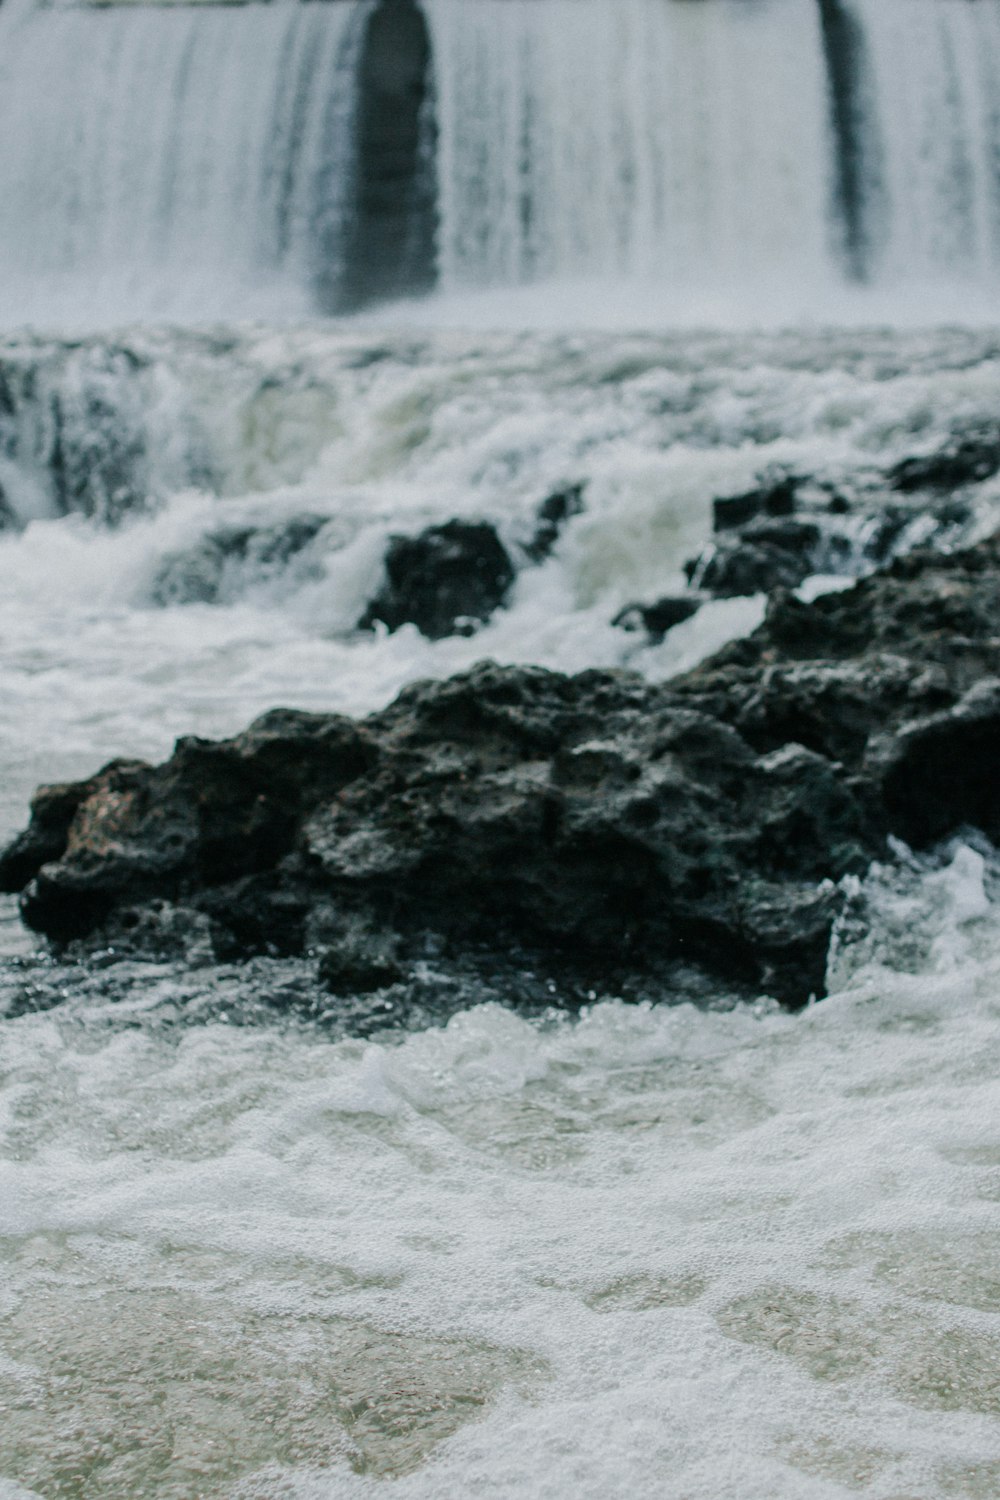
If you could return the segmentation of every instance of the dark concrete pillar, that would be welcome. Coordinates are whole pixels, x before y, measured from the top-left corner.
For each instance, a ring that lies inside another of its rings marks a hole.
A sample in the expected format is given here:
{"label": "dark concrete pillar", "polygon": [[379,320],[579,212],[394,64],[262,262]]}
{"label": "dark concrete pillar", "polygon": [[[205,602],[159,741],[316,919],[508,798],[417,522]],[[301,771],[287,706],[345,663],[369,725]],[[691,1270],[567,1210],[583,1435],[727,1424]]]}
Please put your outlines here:
{"label": "dark concrete pillar", "polygon": [[845,269],[851,278],[858,281],[869,279],[884,220],[884,191],[877,126],[868,102],[867,63],[863,30],[846,0],[818,0],[827,73],[834,152],[834,212]]}
{"label": "dark concrete pillar", "polygon": [[342,269],[336,293],[337,310],[351,310],[370,302],[427,291],[435,284],[437,211],[430,37],[424,15],[415,0],[382,0],[367,22],[360,50],[355,127],[354,171],[344,230]]}

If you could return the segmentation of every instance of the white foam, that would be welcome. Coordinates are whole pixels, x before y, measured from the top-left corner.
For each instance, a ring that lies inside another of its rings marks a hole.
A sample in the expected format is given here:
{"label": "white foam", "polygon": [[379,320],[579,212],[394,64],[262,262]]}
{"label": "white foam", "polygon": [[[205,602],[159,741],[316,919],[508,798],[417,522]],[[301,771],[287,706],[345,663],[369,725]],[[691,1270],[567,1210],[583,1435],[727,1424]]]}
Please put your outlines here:
{"label": "white foam", "polygon": [[[7,340],[12,365],[37,371],[40,399],[21,408],[18,461],[24,485],[41,495],[50,483],[36,412],[58,399],[73,443],[86,445],[91,398],[98,399],[125,440],[140,433],[145,454],[141,476],[161,507],[112,531],[76,516],[32,522],[23,533],[0,535],[0,631],[6,664],[0,681],[5,829],[16,827],[35,782],[88,773],[116,753],[163,757],[178,734],[231,734],[276,702],[361,713],[380,707],[413,677],[447,675],[485,657],[575,671],[592,665],[627,666],[662,680],[757,623],[760,601],[722,601],[707,607],[653,648],[609,623],[625,603],[654,600],[684,585],[681,566],[710,535],[712,496],[740,491],[769,463],[834,474],[933,447],[956,422],[987,419],[996,407],[997,360],[989,337],[961,334],[667,337],[402,335],[262,330],[218,340],[136,332],[112,346]],[[569,522],[550,561],[522,571],[509,607],[473,637],[428,642],[410,626],[391,636],[361,636],[351,630],[377,584],[387,536],[457,516],[491,518],[514,550],[533,532],[535,506],[555,489],[585,483],[585,511]],[[304,513],[330,520],[298,562],[282,570],[233,569],[219,606],[151,607],[150,587],[165,559],[228,525],[274,525]],[[215,476],[218,494],[181,489],[192,455]]]}
{"label": "white foam", "polygon": [[[1000,935],[995,906],[960,894],[981,886],[982,855],[959,849],[949,875],[929,878],[956,890],[952,929],[977,921],[989,931],[985,948],[911,977],[869,964],[842,991],[795,1020],[765,1007],[722,1015],[601,1003],[578,1022],[533,1024],[490,1006],[396,1043],[327,1043],[315,1034],[208,1026],[180,1034],[88,1032],[64,1018],[37,1017],[4,1026],[2,1240],[11,1317],[31,1298],[41,1379],[72,1297],[124,1299],[136,1320],[156,1316],[161,1353],[133,1371],[154,1397],[158,1362],[182,1358],[186,1333],[163,1302],[171,1294],[196,1311],[206,1340],[228,1339],[248,1392],[275,1376],[248,1331],[263,1316],[313,1348],[313,1375],[322,1378],[323,1328],[362,1326],[377,1358],[377,1337],[391,1332],[417,1375],[427,1334],[449,1339],[454,1368],[472,1348],[514,1351],[535,1371],[525,1386],[511,1369],[464,1425],[393,1485],[393,1494],[609,1495],[845,1497],[861,1486],[872,1497],[985,1495],[974,1476],[1000,1460],[996,1397],[995,1261],[997,1017]],[[351,1470],[333,1409],[320,1472],[271,1469],[245,1493],[337,1497],[380,1493],[385,1480]],[[109,1379],[120,1337],[75,1351],[92,1380]],[[16,1316],[8,1339],[16,1356],[26,1337]],[[400,1454],[384,1433],[384,1473]],[[248,1407],[246,1441],[256,1440],[257,1409]]]}
{"label": "white foam", "polygon": [[[986,846],[966,845],[937,870],[906,854],[853,892],[869,934],[846,921],[832,962],[833,996],[796,1019],[766,1003],[720,1015],[602,1001],[580,1019],[532,1023],[490,1006],[404,1039],[333,1042],[307,1027],[172,1026],[169,1011],[207,981],[152,968],[132,1002],[116,1008],[97,971],[56,970],[66,1001],[59,1011],[0,1022],[0,1467],[7,1495],[50,1494],[67,1467],[126,1500],[146,1489],[344,1500],[390,1493],[402,1500],[452,1495],[710,1500],[993,1497],[1000,1458],[995,1230],[1000,1191],[997,862]],[[2,822],[13,829],[36,781],[89,771],[113,753],[165,754],[174,734],[231,732],[277,701],[364,712],[417,675],[449,673],[484,655],[569,667],[625,663],[662,678],[757,618],[760,600],[712,604],[651,649],[608,623],[634,593],[677,585],[682,558],[708,534],[711,496],[777,459],[805,469],[886,461],[938,441],[953,422],[994,413],[998,372],[989,340],[952,334],[769,339],[389,338],[257,331],[214,354],[189,337],[147,336],[172,416],[205,407],[204,439],[227,497],[184,491],[114,532],[70,516],[0,538]],[[585,479],[587,510],[568,524],[550,561],[522,574],[512,604],[475,638],[428,643],[411,630],[365,639],[347,631],[388,534],[456,514],[494,516],[512,546],[551,487]],[[330,516],[313,559],[321,575],[247,576],[222,606],[150,607],[149,582],[161,560],[230,521],[270,523],[304,512]],[[277,405],[258,377],[273,368],[289,375]],[[168,494],[177,454],[150,469]],[[217,1003],[238,981],[212,974]],[[30,952],[5,950],[30,978]]]}

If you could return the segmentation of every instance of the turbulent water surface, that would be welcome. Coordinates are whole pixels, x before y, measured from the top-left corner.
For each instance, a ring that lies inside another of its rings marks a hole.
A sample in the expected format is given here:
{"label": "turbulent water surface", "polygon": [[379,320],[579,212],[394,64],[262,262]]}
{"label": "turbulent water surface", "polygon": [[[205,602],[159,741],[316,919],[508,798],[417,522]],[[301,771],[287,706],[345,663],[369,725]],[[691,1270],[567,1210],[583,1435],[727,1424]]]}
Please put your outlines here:
{"label": "turbulent water surface", "polygon": [[[4,910],[0,1037],[1,1495],[6,1497],[364,1496],[519,1495],[528,1496],[991,1498],[1000,1486],[1000,1264],[997,1257],[1000,874],[992,852],[973,838],[923,866],[901,856],[855,895],[870,923],[846,929],[831,959],[831,997],[797,1019],[761,1004],[718,1014],[597,997],[583,1016],[522,1019],[495,1006],[466,1009],[428,1030],[349,1037],[316,1001],[309,963],[257,960],[247,968],[51,963]],[[951,427],[995,412],[1000,345],[982,333],[693,336],[374,334],[332,330],[212,334],[133,333],[78,342],[9,338],[6,494],[26,526],[0,536],[2,830],[18,826],[37,780],[87,772],[114,753],[165,754],[175,733],[228,733],[274,702],[365,712],[416,675],[442,675],[484,656],[557,665],[624,664],[661,678],[755,621],[760,600],[717,602],[652,648],[609,624],[622,603],[666,591],[709,533],[711,495],[740,487],[770,461],[833,477],[933,447]],[[510,608],[474,637],[361,636],[352,629],[377,580],[387,534],[458,514],[492,517],[513,549],[548,492],[581,482],[586,503],[546,563],[522,570]],[[309,548],[283,565],[252,555],[228,565],[215,603],[181,602],[162,572],[225,523],[322,517]],[[54,400],[64,453],[131,454],[116,473],[152,498],[117,524],[59,510],[48,446]],[[992,481],[978,492],[985,527],[1000,495]]]}
{"label": "turbulent water surface", "polygon": [[[740,492],[769,464],[875,495],[889,465],[998,418],[1000,363],[1000,282],[1000,3],[996,0],[348,0],[322,5],[83,5],[2,0],[0,26],[0,840],[21,827],[36,783],[88,774],[114,755],[165,757],[176,735],[228,735],[276,703],[363,714],[418,677],[447,675],[485,657],[570,670],[623,665],[661,681],[758,622],[762,598],[711,602],[655,645],[611,624],[624,605],[669,594],[710,536],[712,497]],[[994,1500],[1000,1491],[1000,859],[969,829],[921,861],[900,846],[853,889],[830,959],[830,997],[793,1019],[765,996],[743,1008],[631,1005],[597,992],[583,1013],[525,1017],[467,996],[409,1029],[353,1024],[317,982],[315,958],[187,966],[45,954],[0,900],[0,1500],[517,1496],[519,1500]],[[519,567],[509,606],[471,637],[355,629],[379,582],[388,538],[456,517],[492,520]],[[541,562],[527,551],[545,497],[578,485],[583,504]],[[996,527],[1000,479],[971,493],[971,534]],[[926,535],[916,502],[899,546]],[[362,306],[433,287],[426,300]]]}

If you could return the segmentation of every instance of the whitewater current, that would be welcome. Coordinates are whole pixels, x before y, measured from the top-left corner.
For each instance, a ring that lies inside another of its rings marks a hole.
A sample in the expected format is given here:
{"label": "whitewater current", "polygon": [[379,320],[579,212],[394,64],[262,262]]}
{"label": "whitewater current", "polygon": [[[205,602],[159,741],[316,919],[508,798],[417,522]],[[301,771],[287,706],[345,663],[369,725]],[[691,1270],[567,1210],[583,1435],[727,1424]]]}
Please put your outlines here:
{"label": "whitewater current", "polygon": [[[12,900],[0,912],[0,1497],[87,1500],[499,1496],[712,1500],[992,1500],[1000,1491],[1000,859],[972,832],[920,861],[900,846],[849,893],[854,914],[833,943],[829,998],[790,1018],[767,997],[738,1009],[633,1004],[601,994],[580,1014],[523,1018],[497,1005],[470,1007],[422,1028],[346,1036],[334,1012],[309,1011],[306,963],[260,959],[244,968],[51,959],[19,925]],[[89,773],[113,755],[165,756],[176,734],[229,734],[275,703],[363,714],[418,676],[445,676],[485,657],[554,667],[625,666],[661,681],[758,621],[762,599],[716,601],[654,646],[610,623],[624,603],[669,592],[711,533],[711,497],[736,492],[772,463],[836,481],[936,447],[953,428],[996,417],[1000,346],[994,334],[960,331],[649,335],[324,328],[172,333],[147,329],[79,340],[10,334],[0,347],[9,396],[0,484],[20,527],[0,534],[0,837],[22,825],[35,783]],[[510,604],[476,635],[429,642],[413,628],[365,636],[353,627],[378,581],[387,537],[458,515],[492,520],[515,553],[547,494],[580,484],[584,501],[545,562],[521,568]],[[221,527],[272,527],[305,515],[320,522],[306,548],[283,561],[252,551],[225,564],[212,602],[183,600],[184,564]],[[50,464],[56,408],[63,478],[73,453],[130,455],[132,506],[118,520],[61,513]],[[995,524],[1000,481],[976,491],[983,530]]]}

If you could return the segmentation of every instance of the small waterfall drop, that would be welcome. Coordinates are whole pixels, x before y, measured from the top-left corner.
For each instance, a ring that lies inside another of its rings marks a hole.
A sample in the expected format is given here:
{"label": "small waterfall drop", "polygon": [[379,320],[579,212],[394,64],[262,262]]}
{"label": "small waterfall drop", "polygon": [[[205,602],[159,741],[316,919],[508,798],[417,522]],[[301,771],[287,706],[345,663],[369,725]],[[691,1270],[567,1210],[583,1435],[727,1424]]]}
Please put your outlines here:
{"label": "small waterfall drop", "polygon": [[932,280],[945,278],[996,285],[1000,271],[1000,6],[989,0],[849,0],[866,42],[872,71],[866,110],[868,134],[877,136],[884,165],[884,221],[881,246],[870,269],[874,280]]}

